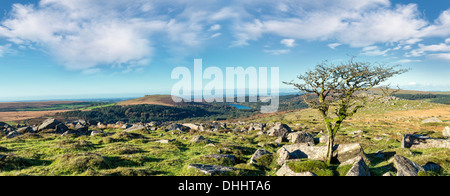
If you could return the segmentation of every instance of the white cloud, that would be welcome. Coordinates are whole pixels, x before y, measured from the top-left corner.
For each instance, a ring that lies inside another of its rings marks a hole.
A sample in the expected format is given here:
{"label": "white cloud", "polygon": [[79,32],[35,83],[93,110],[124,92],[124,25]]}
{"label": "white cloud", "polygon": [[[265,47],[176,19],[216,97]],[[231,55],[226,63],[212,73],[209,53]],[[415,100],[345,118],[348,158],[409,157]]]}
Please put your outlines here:
{"label": "white cloud", "polygon": [[[52,55],[57,61],[70,70],[93,70],[99,66],[122,67],[128,69],[131,64],[140,61],[150,62],[156,44],[164,44],[169,50],[184,51],[184,53],[199,46],[206,40],[210,38],[211,34],[206,32],[208,26],[213,31],[219,30],[221,26],[205,16],[214,15],[218,18],[226,18],[226,9],[222,12],[203,12],[187,7],[182,12],[171,15],[156,12],[169,7],[165,1],[154,1],[150,2],[142,0],[119,1],[101,0],[92,1],[88,0],[69,1],[63,0],[42,0],[36,5],[14,4],[12,9],[6,18],[0,24],[0,36],[21,48],[37,49],[42,50]],[[190,48],[188,51],[180,48]],[[213,37],[221,35],[216,33]],[[186,5],[190,2],[182,2]]]}
{"label": "white cloud", "polygon": [[291,51],[288,49],[281,49],[277,50],[264,50],[264,52],[272,55],[280,55],[289,53]]}
{"label": "white cloud", "polygon": [[367,56],[384,56],[388,53],[387,52],[391,51],[391,49],[381,50],[376,46],[368,46],[363,48],[361,54]]}
{"label": "white cloud", "polygon": [[295,41],[297,40],[293,39],[283,39],[279,42],[282,44],[286,46],[287,47],[294,47],[295,45]]}
{"label": "white cloud", "polygon": [[[73,1],[51,0],[42,0],[38,6],[15,4],[14,5],[9,18],[3,21],[0,27],[0,35],[14,41],[14,43],[21,45],[27,43],[43,49],[51,54],[67,68],[73,70],[90,70],[86,72],[92,73],[93,68],[100,65],[123,64],[127,64],[134,61],[150,58],[152,53],[151,41],[147,38],[147,25],[157,25],[164,26],[162,22],[154,21],[148,22],[138,18],[116,17],[115,6],[104,1],[102,5],[98,5],[92,1]],[[109,6],[111,7],[109,14],[104,14],[96,11]]]}
{"label": "white cloud", "polygon": [[216,33],[212,35],[211,38],[215,38],[221,36],[223,34],[219,33]]}
{"label": "white cloud", "polygon": [[[255,0],[235,1],[219,0],[201,1],[179,0],[135,0],[123,1],[101,0],[79,0],[75,1],[59,0],[42,0],[36,5],[14,4],[13,9],[0,24],[0,36],[20,48],[43,50],[51,55],[69,69],[76,70],[85,70],[108,66],[127,68],[135,62],[142,61],[150,62],[157,47],[163,48],[177,54],[184,54],[201,47],[210,39],[229,34],[234,38],[230,42],[230,46],[246,46],[269,35],[281,36],[280,44],[293,48],[298,40],[319,41],[329,42],[327,46],[333,49],[345,45],[362,49],[361,54],[371,56],[387,55],[389,51],[402,49],[408,51],[406,56],[422,56],[429,52],[448,52],[438,48],[450,43],[450,9],[442,12],[436,20],[429,22],[418,8],[418,4],[394,4],[389,0],[338,0],[328,1],[292,0]],[[446,38],[444,45],[434,46],[416,45],[428,37],[439,37]],[[291,50],[267,50],[263,52],[275,55],[287,53]],[[446,55],[435,54],[432,58],[441,58]],[[383,49],[370,47],[384,45]]]}
{"label": "white cloud", "polygon": [[337,47],[343,45],[340,43],[333,43],[326,45],[332,49],[336,49]]}
{"label": "white cloud", "polygon": [[221,29],[221,25],[217,24],[213,25],[212,25],[209,30],[210,31],[216,31]]}
{"label": "white cloud", "polygon": [[450,61],[450,53],[439,53],[437,54],[431,54],[427,56],[429,58],[439,60]]}

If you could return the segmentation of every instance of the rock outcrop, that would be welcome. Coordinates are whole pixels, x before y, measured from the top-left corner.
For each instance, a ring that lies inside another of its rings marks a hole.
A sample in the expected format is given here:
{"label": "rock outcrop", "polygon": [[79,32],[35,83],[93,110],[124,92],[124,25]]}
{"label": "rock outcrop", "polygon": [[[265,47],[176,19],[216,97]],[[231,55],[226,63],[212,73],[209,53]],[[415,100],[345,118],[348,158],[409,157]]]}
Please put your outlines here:
{"label": "rock outcrop", "polygon": [[250,160],[250,163],[253,164],[257,164],[259,159],[263,156],[269,154],[273,154],[264,149],[258,149],[252,156]]}
{"label": "rock outcrop", "polygon": [[269,136],[280,137],[286,137],[288,133],[292,132],[291,131],[290,127],[288,125],[284,124],[277,122],[279,123],[275,123],[275,125],[268,130],[267,133]]}
{"label": "rock outcrop", "polygon": [[353,165],[346,175],[347,176],[370,176],[370,172],[369,169],[364,160],[360,155],[358,158],[357,156]]}
{"label": "rock outcrop", "polygon": [[317,175],[311,172],[303,172],[297,173],[295,172],[291,169],[289,167],[285,162],[282,166],[276,173],[277,176],[317,176]]}
{"label": "rock outcrop", "polygon": [[314,137],[313,135],[303,131],[299,131],[301,132],[297,132],[289,133],[287,138],[290,142],[295,144],[298,143],[309,143],[314,144]]}
{"label": "rock outcrop", "polygon": [[190,164],[187,169],[191,169],[192,168],[197,170],[205,174],[206,175],[212,175],[229,172],[238,170],[237,169],[237,168],[222,166],[216,165],[212,165],[194,164]]}
{"label": "rock outcrop", "polygon": [[401,146],[403,148],[419,149],[432,148],[446,148],[450,149],[450,140],[432,138],[428,136],[421,135],[415,134],[405,134],[402,139]]}
{"label": "rock outcrop", "polygon": [[[286,145],[279,149],[276,153],[280,156],[277,161],[281,166],[284,161],[291,159],[296,159],[305,158],[315,160],[325,161],[327,152],[327,146],[313,146],[309,144],[294,144],[292,145]],[[353,158],[360,156],[365,160],[368,161],[364,152],[360,144],[358,143],[351,144],[340,144],[335,146],[334,154],[333,156],[337,162],[341,163]]]}
{"label": "rock outcrop", "polygon": [[395,155],[394,158],[394,165],[397,170],[397,176],[418,176],[418,172],[423,171],[425,171],[423,167],[416,163],[404,157],[399,155]]}

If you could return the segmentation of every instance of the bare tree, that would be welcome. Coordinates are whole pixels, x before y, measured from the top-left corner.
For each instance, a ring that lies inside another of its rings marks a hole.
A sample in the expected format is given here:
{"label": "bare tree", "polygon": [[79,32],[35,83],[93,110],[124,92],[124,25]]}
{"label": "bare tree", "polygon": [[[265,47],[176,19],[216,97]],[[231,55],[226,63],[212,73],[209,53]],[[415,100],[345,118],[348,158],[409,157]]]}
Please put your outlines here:
{"label": "bare tree", "polygon": [[[317,65],[314,70],[310,70],[303,75],[297,77],[303,83],[287,82],[282,82],[286,84],[292,85],[302,92],[304,100],[310,108],[318,109],[325,125],[328,135],[328,144],[327,161],[330,165],[333,157],[333,150],[335,137],[345,119],[354,115],[359,109],[364,107],[368,101],[369,96],[365,92],[374,87],[386,81],[393,76],[407,72],[407,69],[397,69],[400,65],[390,66],[383,64],[364,62],[355,62],[353,56],[349,61],[338,65],[330,64],[326,61]],[[383,89],[383,94],[388,94],[388,87]]]}

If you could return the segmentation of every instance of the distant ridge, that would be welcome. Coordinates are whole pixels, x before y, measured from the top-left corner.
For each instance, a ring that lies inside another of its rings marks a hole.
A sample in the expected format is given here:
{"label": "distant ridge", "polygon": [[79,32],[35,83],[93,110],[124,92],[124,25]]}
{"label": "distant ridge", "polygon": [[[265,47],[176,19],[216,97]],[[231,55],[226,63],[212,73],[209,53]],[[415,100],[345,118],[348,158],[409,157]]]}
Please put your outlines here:
{"label": "distant ridge", "polygon": [[[446,91],[439,92],[427,91],[408,90],[399,89],[401,90],[395,93],[396,94],[435,94],[450,95],[450,92]],[[381,88],[373,88],[369,90],[369,91],[377,93],[382,93]],[[390,90],[397,90],[394,88]]]}
{"label": "distant ridge", "polygon": [[146,95],[146,96],[139,98],[125,101],[117,103],[117,105],[139,105],[144,104],[155,105],[170,106],[174,106],[183,105],[183,103],[175,103],[173,100],[171,95]]}

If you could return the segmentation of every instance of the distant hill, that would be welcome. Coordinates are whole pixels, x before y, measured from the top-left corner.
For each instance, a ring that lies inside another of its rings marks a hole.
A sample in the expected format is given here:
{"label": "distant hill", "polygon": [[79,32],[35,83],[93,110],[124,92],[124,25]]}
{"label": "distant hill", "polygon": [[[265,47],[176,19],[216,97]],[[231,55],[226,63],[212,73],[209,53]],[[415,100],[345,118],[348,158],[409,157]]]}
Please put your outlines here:
{"label": "distant hill", "polygon": [[[405,90],[401,89],[401,90],[395,93],[396,94],[429,94],[438,95],[436,94],[445,95],[450,95],[450,92],[441,92],[425,91],[408,90]],[[381,88],[374,88],[370,89],[371,92],[380,93],[382,93]],[[396,88],[392,89],[395,90],[395,89]]]}
{"label": "distant hill", "polygon": [[146,95],[146,96],[139,98],[125,101],[117,103],[117,105],[127,106],[130,105],[137,105],[146,104],[153,105],[172,106],[176,106],[183,105],[183,103],[176,103],[172,100],[172,96],[170,95]]}

